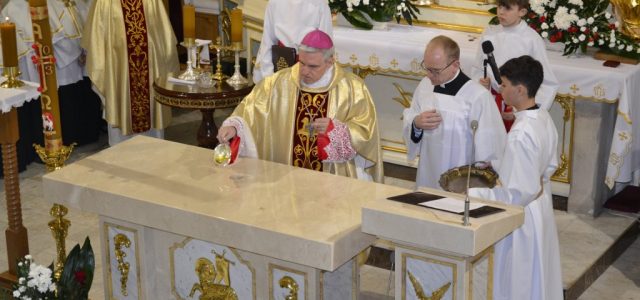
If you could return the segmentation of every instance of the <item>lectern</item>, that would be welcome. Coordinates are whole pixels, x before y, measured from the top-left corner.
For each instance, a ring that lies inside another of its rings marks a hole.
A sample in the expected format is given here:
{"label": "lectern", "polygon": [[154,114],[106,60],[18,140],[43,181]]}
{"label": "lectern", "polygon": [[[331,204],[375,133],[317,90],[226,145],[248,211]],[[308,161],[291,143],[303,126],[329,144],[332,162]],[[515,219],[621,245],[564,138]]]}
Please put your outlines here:
{"label": "lectern", "polygon": [[[492,299],[493,260],[493,245],[501,239],[522,225],[525,220],[522,207],[504,205],[493,202],[487,202],[492,206],[504,209],[505,211],[479,218],[470,218],[471,226],[463,226],[461,215],[411,204],[403,203],[385,199],[378,199],[364,205],[362,215],[363,219],[362,228],[363,232],[375,235],[392,243],[395,249],[395,299]],[[465,196],[425,188],[424,192],[462,200]],[[481,201],[473,199],[472,203]]]}

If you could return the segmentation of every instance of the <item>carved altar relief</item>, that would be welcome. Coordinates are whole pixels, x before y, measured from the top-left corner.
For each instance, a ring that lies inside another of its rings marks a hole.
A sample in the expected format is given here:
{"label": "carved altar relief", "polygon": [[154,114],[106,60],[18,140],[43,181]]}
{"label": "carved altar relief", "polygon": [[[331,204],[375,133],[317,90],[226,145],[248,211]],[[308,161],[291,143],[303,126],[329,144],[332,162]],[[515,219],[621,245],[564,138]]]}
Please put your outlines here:
{"label": "carved altar relief", "polygon": [[308,280],[307,273],[286,267],[270,263],[268,268],[269,286],[269,300],[300,300],[309,299],[307,294]]}
{"label": "carved altar relief", "polygon": [[236,251],[231,248],[195,239],[187,238],[186,240],[173,246],[169,249],[170,253],[171,280],[172,292],[177,299],[222,299],[226,300],[245,299],[256,299],[255,278],[255,272],[248,262],[243,260]]}
{"label": "carved altar relief", "polygon": [[107,268],[108,276],[108,287],[109,299],[138,299],[142,298],[140,279],[140,259],[138,247],[138,230],[118,225],[105,222],[104,227],[106,240],[107,250],[106,260],[109,264]]}

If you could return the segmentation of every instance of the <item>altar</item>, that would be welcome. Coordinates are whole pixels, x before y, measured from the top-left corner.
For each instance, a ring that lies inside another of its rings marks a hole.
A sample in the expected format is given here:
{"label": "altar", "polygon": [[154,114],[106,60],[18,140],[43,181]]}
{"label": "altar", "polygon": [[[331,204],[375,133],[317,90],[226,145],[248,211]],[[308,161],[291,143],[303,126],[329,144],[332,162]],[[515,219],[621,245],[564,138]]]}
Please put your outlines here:
{"label": "altar", "polygon": [[43,176],[43,188],[47,201],[98,214],[100,218],[103,275],[106,295],[111,299],[195,299],[216,293],[235,293],[238,299],[283,299],[290,294],[298,297],[289,299],[354,299],[358,297],[359,267],[354,258],[373,243],[377,237],[361,232],[361,208],[366,202],[408,192],[402,188],[357,180],[255,159],[242,158],[235,164],[226,168],[213,166],[213,150],[139,136]]}

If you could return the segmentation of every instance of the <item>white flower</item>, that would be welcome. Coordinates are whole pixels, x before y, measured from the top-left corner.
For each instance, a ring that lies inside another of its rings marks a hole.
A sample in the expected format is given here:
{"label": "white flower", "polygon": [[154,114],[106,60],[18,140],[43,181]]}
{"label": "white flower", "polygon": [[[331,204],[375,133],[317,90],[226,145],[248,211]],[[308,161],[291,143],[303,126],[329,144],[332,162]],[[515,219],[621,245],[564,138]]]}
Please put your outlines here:
{"label": "white flower", "polygon": [[577,38],[573,38],[572,41],[573,43],[578,44],[579,42]]}
{"label": "white flower", "polygon": [[24,284],[25,280],[25,278],[24,277],[20,277],[18,281],[19,284]]}
{"label": "white flower", "polygon": [[353,8],[349,6],[348,5],[347,10],[348,12],[352,12],[353,10]]}
{"label": "white flower", "polygon": [[583,1],[581,0],[569,0],[569,3],[576,5],[580,7],[584,6],[583,5]]}
{"label": "white flower", "polygon": [[374,12],[378,10],[374,7],[373,10]]}
{"label": "white flower", "polygon": [[20,261],[18,264],[18,267],[22,267],[23,265],[22,261],[21,263]]}
{"label": "white flower", "polygon": [[578,20],[577,16],[573,14],[569,14],[567,8],[563,6],[559,6],[557,10],[554,19],[554,23],[555,27],[561,30],[566,30],[570,27],[572,22],[574,22]]}
{"label": "white flower", "polygon": [[19,291],[15,290],[17,291],[13,291],[13,297],[16,298],[20,297],[20,295],[21,295]]}
{"label": "white flower", "polygon": [[605,18],[608,19],[612,18],[611,17],[611,14],[608,12],[605,13]]}
{"label": "white flower", "polygon": [[547,38],[548,36],[548,32],[547,31],[543,31],[541,34],[541,35],[543,38]]}
{"label": "white flower", "polygon": [[380,6],[384,6],[385,4],[386,3],[382,2],[381,1]]}
{"label": "white flower", "polygon": [[552,0],[554,1],[550,1],[548,5],[550,6],[548,7],[555,8],[557,4],[557,0]]}
{"label": "white flower", "polygon": [[580,28],[580,31],[583,32],[587,30],[587,28],[583,26],[583,27]]}
{"label": "white flower", "polygon": [[28,254],[26,256],[25,254],[25,259],[30,260],[32,260],[32,256]]}
{"label": "white flower", "polygon": [[615,43],[611,43],[607,46],[610,48],[614,48],[615,47]]}
{"label": "white flower", "polygon": [[401,11],[402,7],[401,5],[397,5],[396,9],[398,10],[396,11]]}
{"label": "white flower", "polygon": [[20,286],[18,290],[19,292],[24,293],[26,291],[26,287],[24,286]]}
{"label": "white flower", "polygon": [[640,53],[640,47],[635,50],[637,51],[635,52]]}
{"label": "white flower", "polygon": [[618,49],[621,50],[625,48],[626,47],[622,44],[618,46]]}
{"label": "white flower", "polygon": [[592,41],[591,41],[586,44],[589,46],[594,46],[594,42]]}
{"label": "white flower", "polygon": [[593,33],[598,32],[598,27],[593,27],[592,30],[592,32],[595,32]]}
{"label": "white flower", "polygon": [[541,29],[542,29],[544,30],[549,28],[550,27],[546,24],[548,23],[543,23],[545,22],[541,23]]}
{"label": "white flower", "polygon": [[575,15],[577,12],[577,10],[573,8],[570,10],[570,13],[571,15]]}
{"label": "white flower", "polygon": [[56,284],[55,283],[51,283],[51,285],[49,287],[49,291],[54,292],[56,288]]}
{"label": "white flower", "polygon": [[632,45],[628,45],[626,49],[627,52],[629,52],[633,50],[633,46]]}
{"label": "white flower", "polygon": [[604,44],[604,40],[600,39],[599,41],[598,39],[598,45],[603,45]]}
{"label": "white flower", "polygon": [[614,24],[617,29],[620,25],[619,21],[616,21]]}
{"label": "white flower", "polygon": [[369,5],[369,0],[362,0],[362,3],[365,5]]}
{"label": "white flower", "polygon": [[592,24],[594,22],[594,18],[593,17],[589,17],[587,20],[588,25],[589,24]]}
{"label": "white flower", "polygon": [[586,25],[586,20],[584,19],[579,19],[576,24],[577,24],[577,25],[582,27],[582,26]]}
{"label": "white flower", "polygon": [[582,34],[577,38],[581,41],[584,41],[586,38],[587,37],[583,34]]}

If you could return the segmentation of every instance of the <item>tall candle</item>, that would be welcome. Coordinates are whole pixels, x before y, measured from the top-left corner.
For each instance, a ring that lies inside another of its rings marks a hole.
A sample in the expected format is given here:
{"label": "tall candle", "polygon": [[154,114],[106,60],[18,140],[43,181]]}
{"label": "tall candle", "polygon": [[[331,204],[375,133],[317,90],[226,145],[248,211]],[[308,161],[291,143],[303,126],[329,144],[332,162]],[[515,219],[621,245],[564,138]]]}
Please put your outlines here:
{"label": "tall candle", "polygon": [[0,35],[2,47],[3,63],[4,67],[16,67],[18,64],[17,50],[16,37],[16,28],[14,23],[10,22],[8,17],[5,22],[0,23]]}
{"label": "tall candle", "polygon": [[242,43],[242,10],[240,9],[234,9],[230,11],[231,31],[231,42],[233,43],[235,42]]}
{"label": "tall candle", "polygon": [[184,39],[195,39],[195,8],[192,4],[187,4],[183,6],[183,31]]}

